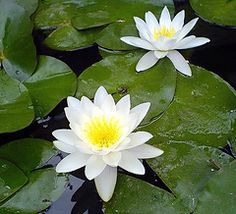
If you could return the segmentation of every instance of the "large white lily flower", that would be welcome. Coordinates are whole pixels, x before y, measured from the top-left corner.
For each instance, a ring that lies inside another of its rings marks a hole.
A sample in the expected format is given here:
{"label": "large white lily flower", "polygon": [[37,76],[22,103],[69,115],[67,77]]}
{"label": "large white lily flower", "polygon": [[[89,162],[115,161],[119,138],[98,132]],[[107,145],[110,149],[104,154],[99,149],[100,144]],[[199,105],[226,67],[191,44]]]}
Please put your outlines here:
{"label": "large white lily flower", "polygon": [[132,173],[139,174],[145,174],[145,169],[142,163],[139,159],[153,158],[161,155],[163,151],[150,145],[143,144],[153,137],[149,132],[141,131],[133,132],[143,119],[147,113],[151,103],[143,103],[131,109],[130,96],[126,95],[115,104],[113,97],[101,86],[96,92],[93,102],[86,97],[82,97],[81,100],[71,97],[67,98],[68,107],[65,108],[65,112],[70,124],[70,129],[63,129],[55,130],[52,134],[58,140],[53,143],[60,150],[70,154],[60,161],[56,168],[57,172],[64,173],[73,171],[85,166],[85,175],[90,180],[95,179],[95,185],[100,196],[104,201],[108,201],[112,196],[115,187],[117,176],[117,168],[118,166]]}
{"label": "large white lily flower", "polygon": [[211,41],[207,38],[203,37],[197,37],[192,35],[185,37],[191,30],[194,26],[198,20],[198,18],[193,19],[184,26],[185,11],[183,10],[176,15],[171,22],[170,14],[166,6],[162,11],[159,22],[151,11],[145,13],[145,21],[137,17],[133,17],[139,32],[140,37],[128,36],[120,38],[122,41],[130,45],[138,47],[143,49],[150,50],[139,61],[136,67],[137,72],[142,71],[148,69],[156,64],[159,59],[166,57],[170,59],[177,70],[186,75],[191,76],[191,71],[190,67],[188,63],[184,58],[176,49],[185,49],[199,46]]}

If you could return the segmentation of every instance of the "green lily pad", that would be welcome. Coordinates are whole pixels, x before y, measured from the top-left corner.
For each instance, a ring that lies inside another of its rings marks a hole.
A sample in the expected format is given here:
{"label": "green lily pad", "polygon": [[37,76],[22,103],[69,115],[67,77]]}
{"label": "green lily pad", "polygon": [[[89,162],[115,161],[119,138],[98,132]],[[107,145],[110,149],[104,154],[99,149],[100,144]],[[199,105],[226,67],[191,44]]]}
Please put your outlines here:
{"label": "green lily pad", "polygon": [[170,141],[169,144],[158,141],[158,137],[155,136],[152,142],[154,146],[156,146],[164,151],[163,155],[154,159],[147,160],[150,165],[157,173],[165,183],[172,191],[175,195],[182,203],[186,207],[192,212],[195,208],[198,202],[200,195],[209,179],[215,175],[218,169],[225,165],[229,164],[233,159],[228,155],[215,148],[204,146],[197,146],[190,142],[178,142]]}
{"label": "green lily pad", "polygon": [[[63,40],[63,45],[59,44],[58,34],[50,33],[50,42],[46,42],[44,43],[55,49],[61,50],[61,46],[63,46],[64,50],[69,50],[82,47],[92,45],[95,41],[104,48],[109,48],[115,50],[129,50],[134,48],[122,43],[119,37],[129,34],[136,35],[137,31],[133,20],[133,16],[137,16],[144,17],[144,13],[150,10],[158,16],[164,5],[167,5],[172,14],[174,10],[172,0],[166,0],[156,1],[150,0],[146,1],[142,0],[135,1],[121,0],[114,1],[104,0],[93,0],[89,1],[85,0],[65,1],[58,1],[60,2],[52,1],[42,1],[39,8],[34,16],[34,20],[36,28],[45,29],[55,29],[68,26],[71,28],[62,29],[64,37]],[[76,38],[77,43],[72,46],[70,40],[71,37]],[[81,34],[82,38],[78,39],[80,35],[75,33],[76,28]],[[98,27],[100,31],[100,27],[106,28],[98,34]],[[70,35],[72,31],[74,35]],[[85,39],[87,43],[84,43]]]}
{"label": "green lily pad", "polygon": [[11,132],[21,129],[29,125],[32,121],[34,117],[34,110],[32,104],[32,102],[27,89],[23,84],[7,75],[4,70],[0,70],[0,112],[0,133]]}
{"label": "green lily pad", "polygon": [[26,185],[18,192],[6,202],[0,206],[0,214],[10,214],[14,213],[25,214],[34,214],[40,211],[45,209],[52,204],[52,202],[56,200],[61,194],[64,190],[64,187],[68,179],[65,176],[61,176],[56,173],[54,169],[45,169],[43,170],[38,170],[31,173],[29,177],[29,183]]}
{"label": "green lily pad", "polygon": [[146,128],[160,140],[167,142],[171,140],[180,141],[193,141],[200,145],[206,145],[218,147],[219,146],[224,146],[227,144],[227,140],[235,136],[236,130],[236,92],[231,86],[218,76],[202,68],[191,65],[193,73],[193,77],[186,77],[182,75],[178,75],[176,93],[173,101],[168,109],[164,113],[161,118],[148,127]]}
{"label": "green lily pad", "polygon": [[22,139],[13,141],[9,143],[5,144],[0,147],[0,157],[5,159],[16,165],[18,167],[27,175],[33,170],[41,166],[54,155],[58,152],[57,151],[53,149],[53,144],[50,142],[45,140],[39,139],[35,139],[25,138],[27,139]]}
{"label": "green lily pad", "polygon": [[213,213],[223,213],[228,214],[235,213],[236,207],[236,185],[235,181],[236,175],[236,161],[233,161],[231,164],[226,166],[217,172],[217,174],[210,180],[206,186],[204,191],[199,199],[199,202],[196,209],[194,213],[198,214]]}
{"label": "green lily pad", "polygon": [[52,57],[46,56],[40,56],[39,63],[35,72],[31,77],[24,82],[25,85],[28,89],[32,99],[35,109],[35,113],[37,117],[41,117],[47,114],[64,98],[70,95],[74,95],[76,89],[76,85],[77,81],[76,76],[70,68],[63,62]]}
{"label": "green lily pad", "polygon": [[108,91],[110,93],[114,94],[115,99],[118,100],[127,93],[131,95],[132,106],[145,102],[151,102],[151,107],[148,114],[145,118],[145,122],[149,122],[154,117],[163,112],[168,106],[172,100],[175,92],[176,82],[176,71],[172,64],[169,60],[161,60],[158,64],[147,71],[136,74],[135,67],[141,55],[140,53],[131,53],[126,55],[114,56],[110,56],[95,64],[83,72],[78,79],[78,87],[76,96],[79,98],[84,95],[92,99],[99,86],[104,86]]}
{"label": "green lily pad", "polygon": [[109,202],[104,204],[105,210],[105,214],[123,213],[128,214],[138,213],[153,214],[170,214],[183,213],[187,213],[187,209],[174,197],[174,195],[138,179],[133,178],[129,176],[119,175],[114,194],[112,198]]}
{"label": "green lily pad", "polygon": [[212,0],[190,0],[190,4],[193,9],[197,13],[203,18],[211,22],[213,22],[217,24],[229,26],[236,26],[236,12],[235,14],[236,8],[236,1],[234,0],[216,0],[218,1]]}
{"label": "green lily pad", "polygon": [[103,28],[97,28],[85,31],[78,31],[74,28],[71,26],[65,26],[56,29],[44,40],[44,44],[53,49],[62,50],[62,51],[67,50],[73,50],[78,48],[79,47],[85,47],[90,45],[94,43],[95,42],[95,38],[97,35],[102,29]]}
{"label": "green lily pad", "polygon": [[32,27],[33,27],[28,14],[25,9],[16,3],[15,0],[0,0],[0,24],[0,64],[2,64],[6,72],[11,76],[21,81],[27,79],[33,72],[35,68],[36,64],[36,52],[32,36]]}
{"label": "green lily pad", "polygon": [[10,162],[4,159],[1,159],[0,157],[0,202],[4,201],[7,198],[13,194],[21,188],[28,180],[28,179],[25,175],[20,169]]}

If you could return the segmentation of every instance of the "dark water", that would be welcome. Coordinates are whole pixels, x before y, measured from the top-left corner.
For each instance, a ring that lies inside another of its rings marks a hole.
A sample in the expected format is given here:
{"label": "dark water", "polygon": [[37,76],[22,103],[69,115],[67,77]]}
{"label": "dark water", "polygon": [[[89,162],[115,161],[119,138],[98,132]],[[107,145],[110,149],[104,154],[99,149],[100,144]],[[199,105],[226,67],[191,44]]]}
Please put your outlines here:
{"label": "dark water", "polygon": [[[192,64],[198,65],[216,73],[236,88],[236,39],[236,29],[226,28],[210,24],[202,20],[199,20],[196,27],[192,33],[197,36],[203,36],[211,39],[211,43],[193,50],[182,52]],[[102,203],[97,194],[95,188],[93,181],[86,180],[82,169],[73,172],[70,176],[70,182],[61,197],[48,209],[41,213],[50,214],[80,214],[85,213],[94,214],[98,214],[102,213]],[[0,143],[5,143],[17,139],[28,137],[40,138],[52,141],[53,139],[51,134],[53,130],[61,128],[67,128],[68,124],[63,109],[66,105],[65,99],[46,117],[36,121],[28,127],[20,131],[13,133],[0,135]],[[63,61],[69,65],[78,76],[82,71],[96,62],[102,59],[98,52],[98,47],[95,45],[87,48],[74,51],[58,51],[52,50],[42,45],[42,41],[44,37],[43,32],[34,32],[35,42],[38,54],[53,56]],[[152,171],[145,161],[146,172],[145,176],[136,176],[136,177],[170,191],[162,182],[156,174]],[[177,1],[175,2],[178,12],[182,9],[186,9],[187,20],[185,21],[192,19],[195,15],[189,6],[185,1]],[[63,155],[58,155],[45,164],[54,166],[59,162]],[[230,142],[223,150],[230,154]],[[121,173],[127,173],[123,171],[119,169]]]}

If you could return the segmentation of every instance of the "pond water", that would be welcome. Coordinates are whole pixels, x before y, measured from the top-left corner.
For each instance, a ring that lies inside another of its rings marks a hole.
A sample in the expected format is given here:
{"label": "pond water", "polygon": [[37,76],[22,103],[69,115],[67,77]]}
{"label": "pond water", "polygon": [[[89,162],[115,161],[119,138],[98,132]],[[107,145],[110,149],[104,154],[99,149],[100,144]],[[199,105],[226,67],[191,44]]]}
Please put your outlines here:
{"label": "pond water", "polygon": [[[183,52],[192,64],[198,65],[216,73],[236,88],[236,61],[235,63],[236,55],[236,30],[231,28],[226,28],[219,26],[213,25],[200,19],[195,29],[192,33],[195,35],[207,37],[211,39],[211,44],[192,50]],[[102,213],[102,203],[96,192],[94,184],[92,181],[87,181],[83,173],[83,169],[71,173],[70,177],[70,181],[61,197],[48,209],[42,213],[49,214],[90,213],[98,214]],[[32,137],[44,139],[52,141],[53,139],[51,134],[53,130],[68,127],[68,123],[64,113],[64,107],[67,105],[64,99],[47,117],[37,120],[30,126],[23,130],[13,133],[0,135],[0,141],[5,143],[16,139],[27,137]],[[67,63],[78,76],[84,69],[103,58],[99,54],[98,47],[95,45],[88,48],[69,52],[52,50],[42,45],[43,36],[42,32],[34,32],[35,41],[38,53],[55,57]],[[147,172],[145,176],[138,176],[138,177],[163,188],[168,189],[161,181],[158,177],[149,167],[145,162]],[[194,17],[195,15],[186,1],[176,1],[175,4],[178,11],[182,9],[186,10],[188,20]],[[63,156],[63,153],[49,160],[46,164],[55,166]],[[230,152],[228,146],[225,152]]]}

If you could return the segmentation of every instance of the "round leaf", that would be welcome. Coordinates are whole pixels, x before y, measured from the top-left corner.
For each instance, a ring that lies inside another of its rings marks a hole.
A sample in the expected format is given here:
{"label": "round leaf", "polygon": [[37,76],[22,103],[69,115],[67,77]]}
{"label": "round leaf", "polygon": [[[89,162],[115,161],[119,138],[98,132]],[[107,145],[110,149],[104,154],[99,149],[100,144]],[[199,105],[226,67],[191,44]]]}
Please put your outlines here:
{"label": "round leaf", "polygon": [[39,60],[38,66],[34,74],[28,79],[24,83],[28,89],[31,96],[37,117],[42,117],[49,113],[62,99],[70,95],[74,95],[76,88],[76,82],[77,84],[76,76],[68,66],[63,62],[52,57],[46,56],[41,56]]}
{"label": "round leaf", "polygon": [[116,56],[110,56],[92,66],[86,70],[79,76],[78,83],[78,87],[76,96],[79,98],[84,95],[92,99],[99,86],[104,86],[108,91],[108,92],[113,94],[117,101],[118,100],[127,93],[131,95],[132,105],[135,106],[144,102],[151,102],[151,107],[148,114],[145,118],[145,122],[149,122],[154,117],[160,114],[167,108],[174,96],[176,83],[176,71],[172,64],[169,60],[162,60],[155,66],[147,71],[136,74],[135,67],[141,55],[136,53],[129,53],[131,54]]}
{"label": "round leaf", "polygon": [[168,142],[169,140],[186,141],[194,141],[200,145],[208,145],[217,147],[226,145],[228,139],[235,136],[236,128],[236,91],[227,83],[215,74],[212,73],[200,67],[192,66],[193,76],[191,77],[186,77],[182,75],[178,75],[176,93],[173,101],[170,106],[160,119],[152,124],[146,129],[159,138]]}
{"label": "round leaf", "polygon": [[15,213],[24,214],[33,214],[45,209],[54,201],[59,197],[64,190],[67,180],[66,176],[58,176],[54,169],[46,169],[44,170],[38,170],[31,173],[29,179],[29,183],[25,186],[19,191],[15,195],[2,205],[0,207],[0,213],[9,214]]}
{"label": "round leaf", "polygon": [[211,177],[215,176],[218,169],[232,161],[231,157],[217,149],[205,146],[197,146],[188,142],[179,142],[161,143],[156,136],[152,144],[160,148],[165,152],[161,156],[154,159],[148,160],[148,162],[150,165],[157,173],[168,187],[170,188],[177,198],[179,200],[189,209],[189,214],[193,211],[198,203],[199,198],[206,184]]}
{"label": "round leaf", "polygon": [[28,78],[33,72],[35,68],[36,64],[36,52],[31,33],[32,33],[32,24],[30,20],[29,16],[25,9],[17,4],[13,1],[5,0],[0,0],[0,24],[0,64],[2,63],[4,68],[8,74],[15,78],[20,80],[24,80]]}
{"label": "round leaf", "polygon": [[193,9],[203,18],[217,24],[231,26],[236,26],[236,12],[235,14],[236,8],[236,1],[234,0],[190,0],[190,3]]}
{"label": "round leaf", "polygon": [[56,150],[53,149],[53,144],[50,142],[45,140],[37,139],[33,139],[27,138],[29,139],[22,139],[10,142],[10,143],[5,144],[0,147],[0,157],[5,159],[13,163],[22,170],[23,170],[26,175],[27,175],[33,170],[41,166],[47,161],[54,155],[56,154]]}
{"label": "round leaf", "polygon": [[30,124],[34,117],[34,111],[30,97],[28,91],[24,85],[17,80],[13,79],[6,74],[3,70],[0,70],[0,111],[0,133],[9,132],[13,132],[20,129],[24,128]]}
{"label": "round leaf", "polygon": [[236,161],[235,161],[231,163],[232,164],[226,166],[217,172],[217,174],[211,179],[210,180],[206,186],[204,191],[200,197],[199,198],[199,202],[197,206],[196,210],[194,213],[198,214],[213,213],[225,213],[230,214],[235,212],[236,208],[236,185],[235,181],[236,175]]}
{"label": "round leaf", "polygon": [[186,208],[178,201],[176,199],[173,195],[165,191],[147,183],[143,181],[127,176],[123,175],[119,175],[114,194],[111,200],[107,203],[105,203],[105,214],[123,213],[130,214],[136,213],[155,214],[170,214],[183,213],[187,213]]}
{"label": "round leaf", "polygon": [[20,169],[10,162],[4,159],[1,159],[0,157],[0,202],[4,201],[7,198],[20,189],[28,180],[28,179]]}

